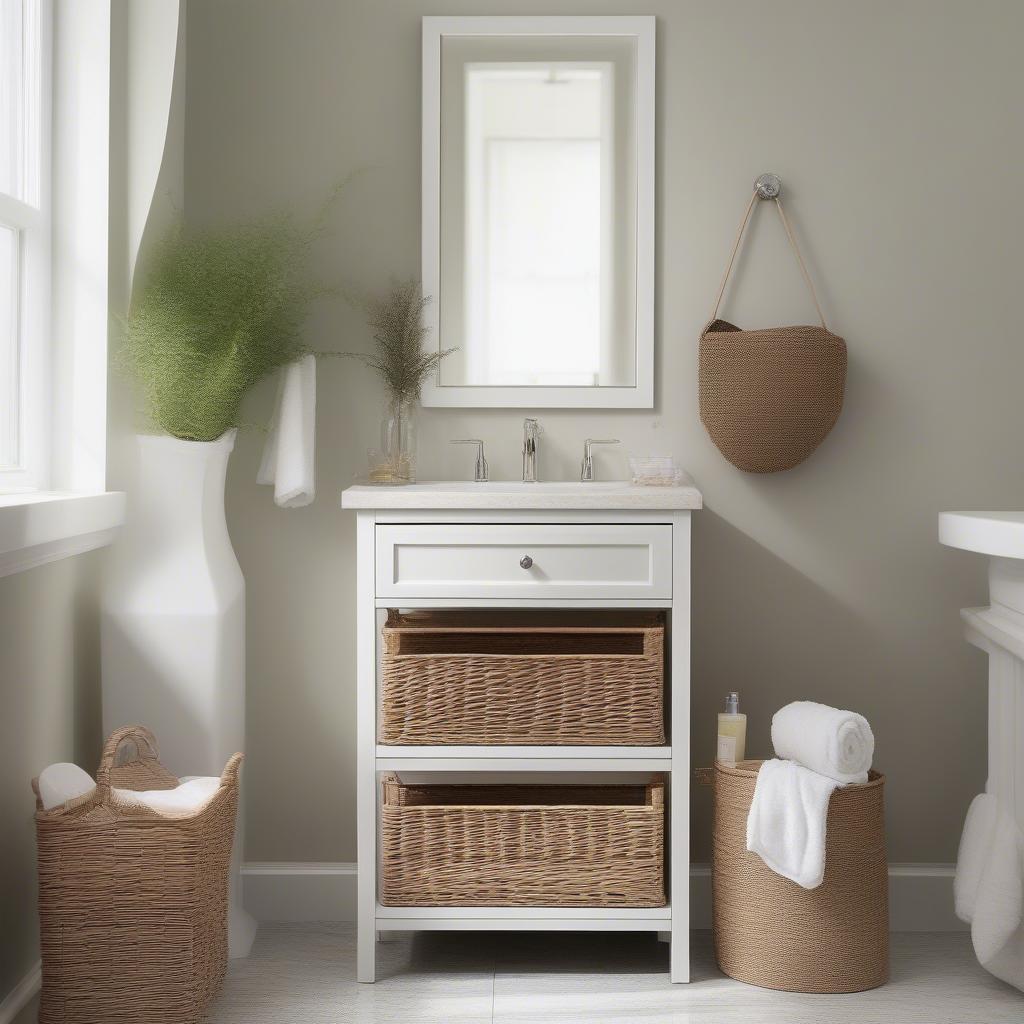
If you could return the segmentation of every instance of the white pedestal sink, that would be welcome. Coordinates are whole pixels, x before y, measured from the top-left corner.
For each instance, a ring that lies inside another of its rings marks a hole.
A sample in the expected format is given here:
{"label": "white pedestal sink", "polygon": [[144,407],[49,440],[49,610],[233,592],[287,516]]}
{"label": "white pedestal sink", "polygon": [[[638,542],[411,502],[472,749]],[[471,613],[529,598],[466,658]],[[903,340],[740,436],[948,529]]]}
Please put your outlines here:
{"label": "white pedestal sink", "polygon": [[[1008,924],[1020,903],[1020,882],[1024,864],[1024,722],[1024,512],[945,512],[939,516],[939,540],[944,544],[989,556],[990,606],[983,608],[968,608],[961,610],[967,640],[989,654],[989,739],[986,813],[970,819],[961,848],[961,862],[958,866],[958,885],[962,885],[965,874],[996,872],[999,880],[990,895],[1004,920],[994,930],[976,914],[972,923],[972,936],[982,964],[996,976],[1024,990],[1024,927],[1020,923],[1010,932]],[[994,829],[987,838],[969,835],[971,827]],[[975,862],[966,866],[967,848],[987,853],[970,858]],[[1002,822],[1003,831],[997,843],[993,820]],[[979,938],[979,927],[990,933]]]}

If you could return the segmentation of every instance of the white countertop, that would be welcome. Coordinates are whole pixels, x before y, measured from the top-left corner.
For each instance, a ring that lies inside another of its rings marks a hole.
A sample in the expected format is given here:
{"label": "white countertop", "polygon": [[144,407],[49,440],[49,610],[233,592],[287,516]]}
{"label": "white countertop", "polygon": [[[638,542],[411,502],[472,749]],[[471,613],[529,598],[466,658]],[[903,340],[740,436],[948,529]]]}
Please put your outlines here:
{"label": "white countertop", "polygon": [[516,481],[495,481],[484,483],[465,481],[427,482],[394,487],[363,485],[352,486],[341,492],[342,509],[457,509],[610,510],[633,511],[656,510],[686,510],[702,508],[702,494],[695,486],[659,487],[635,486],[625,482],[545,482],[526,484]]}

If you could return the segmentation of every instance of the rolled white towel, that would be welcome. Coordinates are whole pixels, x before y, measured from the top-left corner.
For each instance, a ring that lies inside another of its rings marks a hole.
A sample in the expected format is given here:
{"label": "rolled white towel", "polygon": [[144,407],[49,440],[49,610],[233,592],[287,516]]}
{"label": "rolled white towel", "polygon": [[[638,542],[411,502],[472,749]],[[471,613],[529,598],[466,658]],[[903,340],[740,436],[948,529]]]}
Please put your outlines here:
{"label": "rolled white towel", "polygon": [[44,809],[49,810],[92,792],[95,788],[95,783],[92,777],[77,765],[70,763],[57,763],[50,765],[41,772],[38,778],[39,797]]}
{"label": "rolled white towel", "polygon": [[771,735],[776,754],[779,758],[791,760],[842,784],[866,783],[872,762],[874,749],[874,738],[867,720],[859,714],[808,701],[799,701],[788,704],[775,713],[772,720]]}

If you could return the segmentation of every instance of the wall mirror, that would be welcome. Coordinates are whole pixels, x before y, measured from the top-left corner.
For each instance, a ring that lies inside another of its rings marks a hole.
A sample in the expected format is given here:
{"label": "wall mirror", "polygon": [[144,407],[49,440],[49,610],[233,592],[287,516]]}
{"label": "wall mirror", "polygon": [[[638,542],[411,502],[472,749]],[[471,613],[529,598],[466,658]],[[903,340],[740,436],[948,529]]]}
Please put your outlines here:
{"label": "wall mirror", "polygon": [[653,401],[654,178],[654,17],[427,17],[423,19],[422,275],[424,291],[433,298],[426,310],[431,348],[455,348],[423,390],[425,406],[564,408],[652,408]]}

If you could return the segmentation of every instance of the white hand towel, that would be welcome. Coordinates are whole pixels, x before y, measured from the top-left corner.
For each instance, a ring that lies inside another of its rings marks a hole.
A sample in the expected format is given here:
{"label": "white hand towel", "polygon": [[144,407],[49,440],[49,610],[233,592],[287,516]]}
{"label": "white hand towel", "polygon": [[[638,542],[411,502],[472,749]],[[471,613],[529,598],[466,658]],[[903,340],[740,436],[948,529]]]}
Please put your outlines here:
{"label": "white hand towel", "polygon": [[839,783],[791,761],[774,759],[765,761],[759,771],[747,823],[747,850],[758,854],[771,870],[807,889],[817,888],[822,883],[825,866],[827,816],[830,796]]}
{"label": "white hand towel", "polygon": [[1022,837],[1016,822],[1005,812],[998,810],[992,843],[978,887],[971,929],[972,941],[977,956],[982,965],[987,965],[995,959],[1020,926],[1022,917]]}
{"label": "white hand towel", "polygon": [[275,504],[283,508],[301,507],[312,502],[315,496],[315,418],[316,396],[316,357],[308,355],[282,369],[274,419],[265,446],[257,478],[257,483],[275,486]]}
{"label": "white hand towel", "polygon": [[867,720],[861,715],[813,702],[799,701],[787,705],[775,713],[772,720],[771,735],[776,755],[780,758],[793,760],[842,784],[866,783],[874,752],[874,737]]}
{"label": "white hand towel", "polygon": [[960,842],[954,882],[955,913],[964,923],[971,923],[974,916],[978,892],[992,845],[998,814],[998,805],[995,797],[987,793],[981,793],[974,798],[968,810]]}
{"label": "white hand towel", "polygon": [[92,792],[95,788],[94,779],[77,765],[69,763],[56,763],[45,768],[38,777],[39,796],[44,808],[48,810]]}

